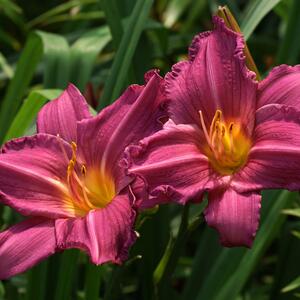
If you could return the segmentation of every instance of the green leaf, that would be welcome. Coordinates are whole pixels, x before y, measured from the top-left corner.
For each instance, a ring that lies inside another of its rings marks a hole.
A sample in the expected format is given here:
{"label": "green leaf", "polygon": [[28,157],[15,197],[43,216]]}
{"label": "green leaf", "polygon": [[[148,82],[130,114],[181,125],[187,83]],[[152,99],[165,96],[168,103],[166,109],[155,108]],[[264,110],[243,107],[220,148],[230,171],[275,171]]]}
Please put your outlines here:
{"label": "green leaf", "polygon": [[189,32],[191,30],[192,26],[197,19],[200,18],[201,14],[203,14],[204,11],[207,5],[207,1],[205,0],[196,0],[198,1],[193,1],[193,3],[188,12],[187,18],[186,19],[182,25],[182,27],[181,31],[185,33]]}
{"label": "green leaf", "polygon": [[68,82],[69,70],[68,62],[69,60],[69,48],[67,42],[63,37],[53,34],[38,31],[31,34],[28,39],[17,64],[14,76],[10,82],[3,100],[0,113],[0,143],[2,142],[22,102],[23,97],[34,75],[37,66],[44,54],[45,63],[44,72],[44,86],[47,88],[53,87],[64,88]]}
{"label": "green leaf", "polygon": [[103,268],[100,266],[95,265],[90,263],[89,262],[86,266],[85,287],[85,299],[94,300],[98,300],[99,298],[99,294],[103,273]]}
{"label": "green leaf", "polygon": [[47,269],[48,261],[43,261],[42,263],[36,266],[28,272],[28,282],[27,287],[26,300],[44,300],[45,298],[46,289],[46,285]]}
{"label": "green leaf", "polygon": [[23,96],[32,78],[35,71],[36,67],[42,56],[43,52],[43,46],[41,42],[40,37],[35,34],[32,34],[27,41],[26,45],[18,62],[15,74],[8,87],[4,98],[2,102],[0,113],[0,144],[3,139],[20,105]]}
{"label": "green leaf", "polygon": [[[97,0],[72,0],[56,6],[54,8],[49,10],[27,23],[27,27],[30,28],[35,26],[39,24],[45,24],[55,17],[59,16],[60,15],[65,12],[69,11],[74,8],[83,6],[87,4],[96,3],[99,1]],[[71,17],[70,13],[68,17]]]}
{"label": "green leaf", "polygon": [[79,250],[72,249],[67,251],[62,254],[59,269],[57,281],[57,284],[55,293],[54,300],[59,300],[72,299],[71,294],[73,282],[75,278],[76,271],[78,258],[79,256]]}
{"label": "green leaf", "polygon": [[62,36],[57,35],[40,31],[36,31],[36,34],[40,37],[42,44],[43,48],[45,65],[44,66],[44,88],[65,88],[67,84],[69,79],[70,67],[70,55],[69,46],[67,40]]}
{"label": "green leaf", "polygon": [[272,282],[272,286],[269,299],[276,300],[290,300],[294,298],[291,292],[288,296],[287,294],[282,294],[282,288],[287,285],[295,278],[299,275],[299,266],[296,262],[298,261],[300,248],[300,239],[293,234],[293,232],[299,232],[300,226],[300,221],[288,220],[285,223],[284,227],[280,234],[280,243],[277,243],[276,260],[276,268],[275,272],[272,272],[274,275]]}
{"label": "green leaf", "polygon": [[5,290],[3,285],[1,281],[0,282],[0,299],[2,299],[3,298],[5,294]]}
{"label": "green leaf", "polygon": [[20,43],[15,37],[11,35],[6,31],[1,28],[0,29],[0,41],[2,45],[3,46],[1,47],[6,46],[10,47],[15,50],[19,50],[20,48]]}
{"label": "green leaf", "polygon": [[103,8],[106,18],[112,37],[113,44],[115,49],[117,49],[121,41],[123,33],[123,29],[121,19],[122,21],[121,15],[118,9],[118,4],[117,6],[116,0],[102,0],[101,3],[101,7]]}
{"label": "green leaf", "polygon": [[[22,10],[20,6],[13,2],[15,1],[7,0],[0,0],[0,11],[2,10],[7,17],[16,24],[20,26],[23,26]],[[20,28],[21,30],[23,29],[21,28]]]}
{"label": "green leaf", "polygon": [[12,78],[14,73],[13,69],[11,67],[7,62],[6,59],[0,51],[0,69],[2,69],[5,74],[8,78]]}
{"label": "green leaf", "polygon": [[296,64],[298,61],[300,46],[300,1],[294,0],[291,5],[289,11],[289,16],[285,32],[282,40],[279,45],[279,48],[277,58],[277,64],[283,64],[281,63],[292,64]]}
{"label": "green leaf", "polygon": [[64,14],[57,16],[51,18],[44,22],[44,25],[48,25],[53,24],[64,22],[78,21],[87,20],[98,20],[103,19],[104,15],[105,14],[101,11],[93,11],[84,13],[86,12],[79,13],[72,15],[68,14]]}
{"label": "green leaf", "polygon": [[47,101],[52,99],[57,98],[62,91],[60,90],[33,90],[29,95],[23,103],[17,114],[14,119],[5,137],[4,141],[10,140],[10,139],[22,136],[33,122],[37,114],[40,109]]}
{"label": "green leaf", "polygon": [[242,19],[243,21],[241,25],[241,29],[244,35],[245,40],[247,40],[261,20],[281,1],[279,0],[255,0],[251,2],[250,2],[246,10],[245,16]]}
{"label": "green leaf", "polygon": [[[111,35],[107,26],[103,26],[98,29],[88,32],[80,38],[72,45],[71,50],[71,62],[70,60],[71,67],[70,78],[70,82],[74,83],[79,89],[83,91],[90,77],[96,61],[98,55],[107,45],[111,39]],[[77,71],[80,70],[80,72]]]}
{"label": "green leaf", "polygon": [[101,105],[106,105],[110,103],[119,96],[124,86],[127,76],[137,44],[143,29],[151,7],[153,0],[138,0],[135,5],[134,9],[131,15],[121,42],[116,54],[114,60],[113,64],[111,68],[110,73],[105,85],[103,94],[101,98]]}
{"label": "green leaf", "polygon": [[281,210],[290,204],[294,200],[297,195],[296,193],[291,193],[287,191],[282,191],[278,198],[273,201],[272,205],[267,209],[268,213],[265,217],[259,230],[251,250],[241,249],[224,249],[216,262],[212,271],[208,274],[204,283],[198,295],[197,300],[204,299],[219,300],[236,299],[236,298],[244,286],[250,276],[252,271],[259,261],[265,251],[278,232],[286,216],[281,213]]}
{"label": "green leaf", "polygon": [[284,214],[291,215],[296,217],[300,217],[300,208],[296,208],[292,209],[285,209],[282,211]]}
{"label": "green leaf", "polygon": [[171,0],[173,1],[169,1],[168,5],[164,13],[163,18],[163,22],[165,26],[169,28],[173,26],[177,21],[179,18],[185,11],[188,8],[192,1],[190,0]]}
{"label": "green leaf", "polygon": [[282,289],[282,291],[283,293],[291,291],[299,287],[300,287],[300,276],[299,276],[288,285]]}

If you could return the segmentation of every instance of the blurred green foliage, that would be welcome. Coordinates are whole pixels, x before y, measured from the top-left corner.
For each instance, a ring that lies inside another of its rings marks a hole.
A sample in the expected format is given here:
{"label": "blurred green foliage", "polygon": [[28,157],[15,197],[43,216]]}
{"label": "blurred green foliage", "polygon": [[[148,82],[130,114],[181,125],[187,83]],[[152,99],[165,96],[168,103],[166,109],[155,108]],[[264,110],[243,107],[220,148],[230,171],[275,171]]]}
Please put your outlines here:
{"label": "blurred green foliage", "polygon": [[[39,108],[47,101],[54,98],[70,82],[76,84],[85,95],[92,108],[103,107],[116,99],[128,83],[143,83],[143,74],[151,68],[160,68],[162,76],[169,71],[172,64],[186,57],[189,44],[195,34],[211,29],[211,16],[216,12],[218,5],[227,5],[235,16],[247,40],[248,46],[263,78],[275,64],[282,63],[297,64],[300,58],[300,1],[296,0],[210,0],[109,0],[72,0],[68,1],[0,0],[0,141],[34,131],[34,121]],[[55,255],[26,273],[0,283],[0,300],[83,299],[91,300],[102,299],[136,299],[229,300],[242,299],[269,300],[294,299],[299,296],[300,208],[299,196],[288,192],[268,191],[263,196],[261,225],[252,250],[238,248],[226,249],[219,245],[216,232],[208,228],[201,220],[203,205],[193,205],[188,209],[173,205],[167,207],[163,206],[144,215],[139,230],[140,238],[131,251],[131,259],[121,267],[107,265],[98,267],[90,264],[86,255],[75,250]],[[3,229],[21,217],[0,205],[0,225]]]}

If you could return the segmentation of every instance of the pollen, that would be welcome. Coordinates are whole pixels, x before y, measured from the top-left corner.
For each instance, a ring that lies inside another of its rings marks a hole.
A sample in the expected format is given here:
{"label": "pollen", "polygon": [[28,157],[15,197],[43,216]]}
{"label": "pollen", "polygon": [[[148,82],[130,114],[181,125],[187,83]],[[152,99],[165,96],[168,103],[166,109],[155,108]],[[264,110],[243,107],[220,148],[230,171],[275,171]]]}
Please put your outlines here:
{"label": "pollen", "polygon": [[202,112],[203,111],[199,111],[201,125],[207,144],[204,148],[205,153],[209,159],[210,163],[215,170],[222,175],[229,175],[234,173],[240,169],[246,162],[251,144],[251,140],[246,136],[239,122],[235,121],[226,122],[223,118],[221,110],[217,110],[210,125],[209,131],[207,130]]}

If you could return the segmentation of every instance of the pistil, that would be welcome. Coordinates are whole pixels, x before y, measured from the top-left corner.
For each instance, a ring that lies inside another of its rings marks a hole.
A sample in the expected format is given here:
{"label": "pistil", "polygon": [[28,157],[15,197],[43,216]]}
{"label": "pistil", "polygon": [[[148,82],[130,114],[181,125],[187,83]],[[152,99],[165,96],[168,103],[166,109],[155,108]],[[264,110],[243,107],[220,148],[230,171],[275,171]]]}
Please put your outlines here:
{"label": "pistil", "polygon": [[228,126],[223,119],[221,110],[217,110],[212,121],[208,132],[204,119],[202,111],[199,111],[201,125],[208,147],[205,151],[213,167],[222,174],[232,174],[244,164],[246,160],[250,146],[250,141],[244,134],[239,123],[230,122]]}

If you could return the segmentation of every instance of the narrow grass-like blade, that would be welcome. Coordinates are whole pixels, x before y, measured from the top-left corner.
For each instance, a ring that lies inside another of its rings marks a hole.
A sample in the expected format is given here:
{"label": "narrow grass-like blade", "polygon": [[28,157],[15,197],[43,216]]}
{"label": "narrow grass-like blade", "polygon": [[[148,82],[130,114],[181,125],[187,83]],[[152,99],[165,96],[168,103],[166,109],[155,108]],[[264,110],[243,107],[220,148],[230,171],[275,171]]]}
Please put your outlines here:
{"label": "narrow grass-like blade", "polygon": [[61,90],[52,89],[54,90],[36,90],[32,91],[22,105],[14,119],[5,137],[4,141],[14,138],[22,136],[26,131],[32,123],[41,107],[48,101],[58,97],[61,92]]}
{"label": "narrow grass-like blade", "polygon": [[54,300],[63,300],[70,299],[74,298],[71,295],[73,282],[74,282],[77,267],[77,263],[79,255],[79,251],[74,249],[66,251],[62,254],[61,261],[58,272],[57,273],[58,277],[57,278],[57,284],[55,293]]}
{"label": "narrow grass-like blade", "polygon": [[[201,289],[201,290],[196,299],[198,300],[203,299],[219,300],[236,299],[259,260],[278,232],[286,217],[285,215],[281,213],[281,210],[287,207],[296,197],[296,193],[291,193],[287,191],[282,191],[277,199],[270,199],[272,205],[269,204],[266,216],[264,217],[253,246],[251,250],[241,249],[225,249],[217,261],[212,272],[208,274],[207,279]],[[230,255],[234,250],[237,253]]]}
{"label": "narrow grass-like blade", "polygon": [[24,94],[32,78],[38,63],[41,59],[43,52],[43,46],[40,39],[36,34],[32,34],[27,41],[26,45],[18,62],[15,74],[8,87],[4,98],[2,102],[0,113],[0,143],[1,143],[21,103]]}
{"label": "narrow grass-like blade", "polygon": [[26,300],[44,300],[45,298],[46,286],[47,268],[48,262],[47,260],[39,264],[29,271],[28,276],[28,282],[27,287]]}
{"label": "narrow grass-like blade", "polygon": [[278,249],[276,257],[276,270],[274,278],[272,282],[272,286],[269,299],[272,300],[291,300],[295,299],[293,292],[288,293],[281,290],[288,285],[299,275],[299,264],[294,262],[298,262],[299,257],[300,245],[300,241],[299,237],[294,236],[292,232],[300,230],[300,222],[297,220],[292,220],[295,218],[290,218],[286,223],[280,235],[280,243],[277,243]]}
{"label": "narrow grass-like blade", "polygon": [[122,18],[117,5],[116,0],[102,0],[101,3],[101,7],[103,8],[106,18],[107,23],[109,27],[112,37],[113,44],[115,49],[117,49],[121,41],[123,33],[122,20]]}
{"label": "narrow grass-like blade", "polygon": [[43,24],[46,23],[54,17],[71,10],[72,9],[76,7],[85,5],[88,4],[95,3],[99,0],[73,0],[66,2],[56,6],[52,9],[49,10],[37,17],[27,23],[27,28],[31,28],[39,24]]}
{"label": "narrow grass-like blade", "polygon": [[246,13],[242,20],[241,28],[245,38],[247,40],[261,20],[281,1],[279,0],[255,0],[250,2],[246,10]]}
{"label": "narrow grass-like blade", "polygon": [[21,55],[16,68],[14,76],[10,82],[3,100],[0,112],[0,142],[2,142],[4,137],[14,118],[22,102],[23,97],[32,79],[37,66],[44,54],[45,63],[44,76],[44,87],[49,88],[64,88],[68,82],[69,70],[69,48],[65,39],[61,36],[37,31],[29,36],[24,49]]}
{"label": "narrow grass-like blade", "polygon": [[171,0],[173,1],[169,1],[167,8],[165,10],[163,17],[163,22],[165,26],[169,28],[173,26],[177,21],[182,14],[183,14],[190,4],[190,3],[194,1],[188,0]]}
{"label": "narrow grass-like blade", "polygon": [[289,11],[289,16],[285,32],[282,40],[279,45],[279,49],[277,57],[277,64],[283,64],[281,63],[290,64],[296,64],[298,61],[300,46],[300,1],[296,0],[293,0],[292,4]]}
{"label": "narrow grass-like blade", "polygon": [[131,15],[121,42],[115,57],[109,76],[105,85],[103,94],[101,100],[101,105],[106,105],[110,103],[118,97],[124,86],[129,68],[139,39],[141,34],[144,27],[145,22],[148,16],[153,0],[138,0],[135,5],[133,12]]}
{"label": "narrow grass-like blade", "polygon": [[44,63],[45,61],[44,70],[44,88],[65,88],[68,82],[70,69],[70,55],[69,46],[67,40],[62,36],[40,31],[35,32],[40,37],[43,46],[44,54]]}
{"label": "narrow grass-like blade", "polygon": [[103,274],[102,268],[103,267],[94,265],[94,264],[89,263],[87,264],[86,265],[85,286],[85,299],[92,300],[98,300],[99,298],[99,292],[101,284],[101,282]]}
{"label": "narrow grass-like blade", "polygon": [[282,292],[288,292],[293,290],[299,287],[300,287],[300,276],[295,279],[288,285],[282,289]]}
{"label": "narrow grass-like blade", "polygon": [[4,55],[0,52],[0,69],[2,69],[5,74],[8,78],[12,78],[14,74],[14,72],[12,68],[8,63]]}
{"label": "narrow grass-like blade", "polygon": [[98,54],[104,49],[111,39],[111,35],[107,26],[103,26],[84,35],[75,42],[71,47],[71,58],[70,65],[71,63],[70,78],[70,82],[74,83],[79,89],[83,91],[90,77],[97,58]]}

